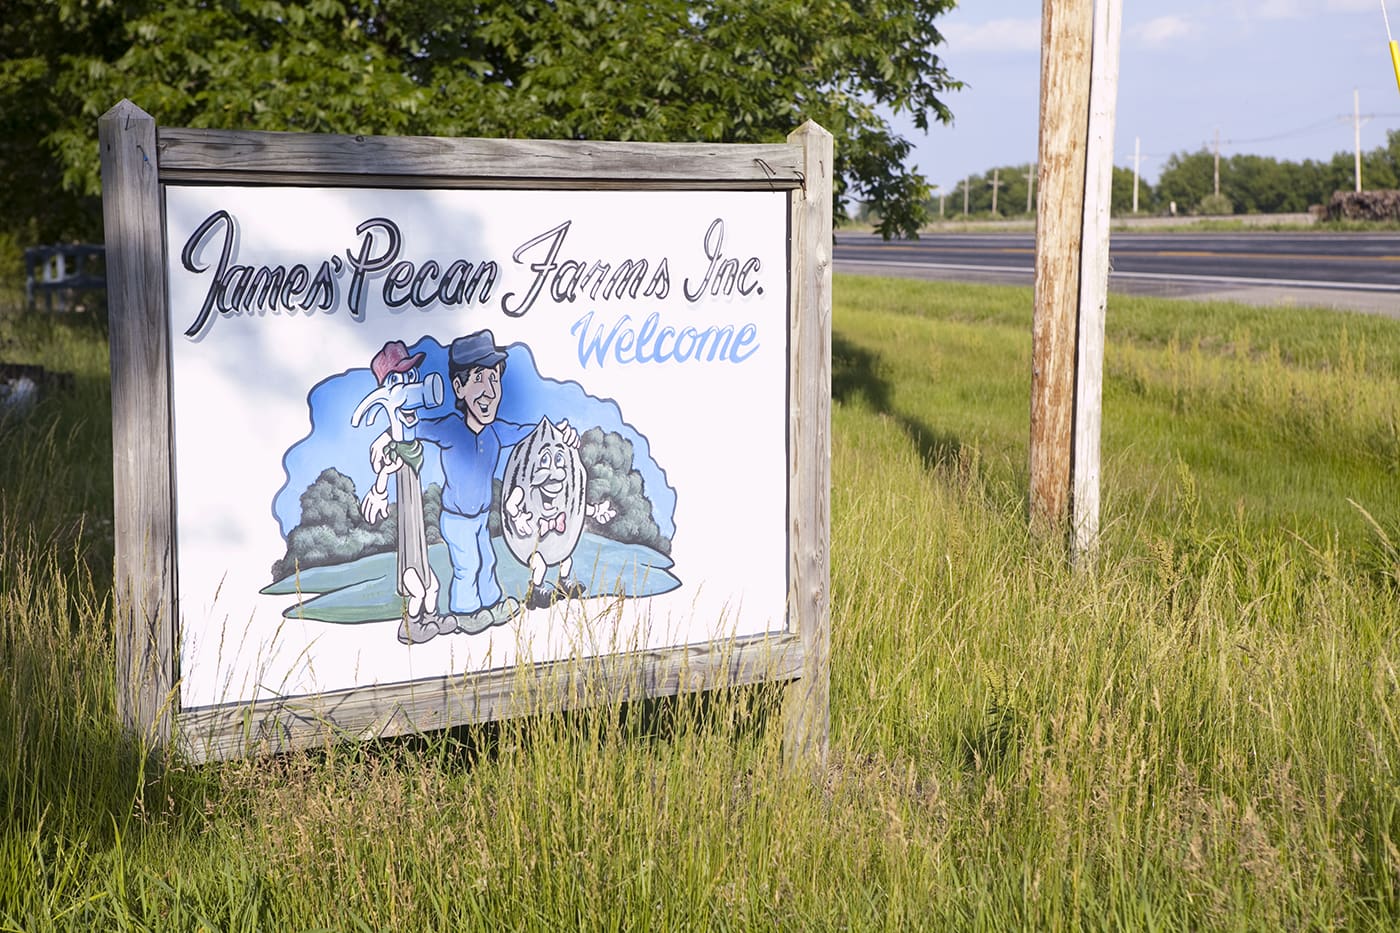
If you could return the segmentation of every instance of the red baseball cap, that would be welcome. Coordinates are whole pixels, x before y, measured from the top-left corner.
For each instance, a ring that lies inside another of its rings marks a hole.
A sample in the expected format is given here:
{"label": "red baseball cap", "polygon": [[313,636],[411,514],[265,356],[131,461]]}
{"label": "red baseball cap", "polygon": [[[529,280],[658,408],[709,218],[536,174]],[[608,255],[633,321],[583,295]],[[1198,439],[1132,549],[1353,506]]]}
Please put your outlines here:
{"label": "red baseball cap", "polygon": [[371,363],[371,368],[378,384],[382,384],[387,375],[392,372],[403,373],[420,366],[426,355],[422,352],[410,355],[406,346],[402,341],[391,341],[386,343],[374,357]]}

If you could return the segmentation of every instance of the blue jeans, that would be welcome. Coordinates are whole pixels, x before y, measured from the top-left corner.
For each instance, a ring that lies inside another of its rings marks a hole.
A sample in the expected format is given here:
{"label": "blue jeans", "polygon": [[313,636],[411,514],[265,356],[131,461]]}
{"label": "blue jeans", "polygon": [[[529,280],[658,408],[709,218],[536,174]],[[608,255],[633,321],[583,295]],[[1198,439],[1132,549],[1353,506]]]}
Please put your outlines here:
{"label": "blue jeans", "polygon": [[443,509],[440,515],[440,530],[449,550],[453,573],[449,589],[449,609],[454,614],[469,614],[493,605],[501,599],[502,592],[495,575],[496,557],[490,534],[487,510],[476,516],[466,516]]}

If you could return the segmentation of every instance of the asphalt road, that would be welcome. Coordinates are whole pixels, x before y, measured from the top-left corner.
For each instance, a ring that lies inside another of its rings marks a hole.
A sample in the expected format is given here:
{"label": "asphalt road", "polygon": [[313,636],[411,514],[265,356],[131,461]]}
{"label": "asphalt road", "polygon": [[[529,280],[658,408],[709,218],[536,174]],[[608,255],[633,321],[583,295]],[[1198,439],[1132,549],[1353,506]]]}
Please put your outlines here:
{"label": "asphalt road", "polygon": [[[1111,242],[1110,291],[1205,300],[1232,300],[1256,304],[1331,307],[1400,317],[1400,233],[1293,233],[1253,232],[1164,234],[1113,232]],[[945,280],[1029,285],[1033,282],[1034,236],[1030,233],[930,233],[915,241],[883,241],[876,235],[838,232],[833,264],[836,271]]]}

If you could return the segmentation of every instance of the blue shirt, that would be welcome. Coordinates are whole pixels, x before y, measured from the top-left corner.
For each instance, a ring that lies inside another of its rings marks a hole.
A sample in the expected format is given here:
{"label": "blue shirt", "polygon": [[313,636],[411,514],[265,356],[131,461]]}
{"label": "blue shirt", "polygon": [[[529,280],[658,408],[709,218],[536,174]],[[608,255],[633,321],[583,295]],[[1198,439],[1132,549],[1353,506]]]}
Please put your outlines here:
{"label": "blue shirt", "polygon": [[442,501],[444,509],[469,517],[480,515],[490,507],[492,495],[492,480],[502,449],[511,447],[530,434],[534,427],[496,420],[485,426],[479,434],[472,432],[461,415],[453,414],[441,418],[421,420],[417,427],[417,438],[436,444],[441,450],[441,462],[445,478]]}

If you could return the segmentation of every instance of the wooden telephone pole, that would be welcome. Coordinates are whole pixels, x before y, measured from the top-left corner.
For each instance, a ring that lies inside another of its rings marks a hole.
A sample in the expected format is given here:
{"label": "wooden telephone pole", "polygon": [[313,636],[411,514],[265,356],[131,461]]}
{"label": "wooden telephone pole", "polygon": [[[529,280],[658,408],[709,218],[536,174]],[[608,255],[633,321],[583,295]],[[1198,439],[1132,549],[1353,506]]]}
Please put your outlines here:
{"label": "wooden telephone pole", "polygon": [[1135,137],[1134,148],[1134,175],[1132,209],[1132,213],[1137,215],[1139,207],[1139,190],[1140,168],[1141,157],[1140,150],[1140,137]]}
{"label": "wooden telephone pole", "polygon": [[1215,133],[1214,142],[1214,161],[1213,184],[1213,194],[1217,199],[1220,194],[1220,131],[1217,126]]}
{"label": "wooden telephone pole", "polygon": [[1030,517],[1033,529],[1042,534],[1067,534],[1075,556],[1091,555],[1097,543],[1099,492],[1099,447],[1104,317],[1106,302],[1113,137],[1122,0],[1043,0],[1039,172],[1032,361],[1030,462]]}

